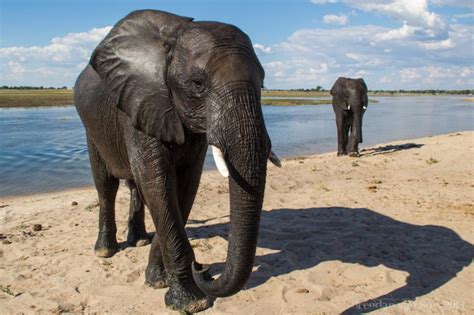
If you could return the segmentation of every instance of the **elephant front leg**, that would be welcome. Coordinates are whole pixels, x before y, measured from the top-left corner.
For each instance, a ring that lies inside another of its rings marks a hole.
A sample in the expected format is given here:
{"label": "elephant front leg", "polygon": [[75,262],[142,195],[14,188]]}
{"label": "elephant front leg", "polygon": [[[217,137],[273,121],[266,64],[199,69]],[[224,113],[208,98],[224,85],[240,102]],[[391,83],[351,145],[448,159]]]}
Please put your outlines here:
{"label": "elephant front leg", "polygon": [[150,238],[147,233],[145,228],[144,217],[144,204],[141,196],[133,180],[127,180],[126,183],[130,190],[130,206],[128,222],[128,230],[127,243],[133,246],[142,246],[146,245],[150,243]]}
{"label": "elephant front leg", "polygon": [[355,133],[354,132],[354,128],[351,128],[351,133],[349,138],[348,149],[348,155],[351,157],[357,157],[359,156],[358,145],[358,141]]}
{"label": "elephant front leg", "polygon": [[[155,204],[150,207],[155,224],[157,235],[153,240],[147,272],[151,272],[148,277],[156,283],[169,285],[169,289],[165,295],[165,302],[166,306],[172,309],[192,313],[197,312],[211,307],[211,300],[197,287],[192,276],[191,265],[195,259],[193,251],[185,232],[184,225],[176,198],[175,189],[172,198],[174,200],[166,200],[162,207]],[[162,258],[164,265],[164,270],[160,270],[159,259],[159,251],[161,248]],[[156,277],[156,279],[151,279],[151,276]]]}
{"label": "elephant front leg", "polygon": [[211,299],[204,294],[196,285],[192,276],[191,264],[195,260],[193,251],[186,234],[182,214],[178,200],[178,176],[173,165],[171,153],[160,144],[140,152],[137,149],[137,156],[133,157],[135,162],[132,167],[137,184],[150,211],[156,230],[156,234],[152,242],[149,263],[147,269],[147,282],[159,286],[169,285],[169,289],[165,295],[165,303],[169,308],[192,313],[206,309],[211,306]]}
{"label": "elephant front leg", "polygon": [[145,272],[146,284],[152,287],[157,288],[164,288],[168,287],[168,276],[164,266],[161,248],[160,247],[158,234],[156,232],[152,241],[149,256],[149,260],[148,265]]}
{"label": "elephant front leg", "polygon": [[359,149],[358,147],[360,142],[362,142],[362,114],[358,113],[355,113],[353,119],[350,131],[349,143],[349,147],[348,152],[349,152],[349,156],[354,157],[358,157],[359,155]]}
{"label": "elephant front leg", "polygon": [[337,129],[338,147],[337,156],[342,156],[347,155],[346,147],[347,145],[347,137],[348,139],[346,124],[346,116],[345,118],[344,112],[336,112],[336,123]]}

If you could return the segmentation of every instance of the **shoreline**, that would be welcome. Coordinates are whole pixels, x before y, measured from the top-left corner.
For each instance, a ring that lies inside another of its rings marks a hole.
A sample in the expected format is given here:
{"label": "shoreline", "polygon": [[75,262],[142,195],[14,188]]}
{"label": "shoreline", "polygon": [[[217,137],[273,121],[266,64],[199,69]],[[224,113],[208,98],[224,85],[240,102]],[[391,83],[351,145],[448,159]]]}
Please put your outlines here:
{"label": "shoreline", "polygon": [[[89,184],[91,185],[80,186],[63,189],[40,192],[28,193],[13,195],[0,196],[0,210],[2,205],[1,202],[7,201],[12,199],[21,198],[36,197],[40,197],[47,196],[53,194],[62,193],[79,192],[85,190],[91,190],[95,191],[95,187],[94,184]],[[395,143],[407,141],[417,141],[415,140],[443,136],[450,136],[465,133],[474,132],[474,130],[463,130],[442,134],[436,134],[424,137],[418,138],[406,138],[380,143],[369,145],[361,145],[360,148],[361,154],[368,150],[371,150],[371,147],[379,147],[391,145]],[[336,156],[337,151],[333,150],[334,151],[329,151],[309,154],[299,155],[287,157],[281,159],[282,162],[289,161],[294,161],[315,158],[320,155],[334,154],[332,155]],[[217,175],[218,171],[215,168],[211,169],[203,169],[202,174],[215,172]],[[121,181],[120,186],[124,186],[122,178]],[[356,160],[357,158],[353,158]]]}
{"label": "shoreline", "polygon": [[[9,109],[16,108],[45,108],[56,107],[73,106],[73,90],[68,90],[28,89],[24,90],[4,89],[0,89],[0,109],[5,108]],[[321,105],[327,105],[331,104],[331,99],[327,100],[323,99],[331,96],[328,92],[278,91],[262,91],[262,106],[298,106]],[[376,97],[447,97],[452,96],[465,97],[469,103],[474,101],[472,94],[460,94],[440,93],[436,94],[426,93],[416,93],[382,92],[378,93],[370,92],[368,95],[371,103],[377,103]],[[271,102],[265,105],[264,101]],[[324,98],[315,100],[314,98]]]}
{"label": "shoreline", "polygon": [[[281,314],[340,313],[344,311],[376,310],[381,314],[474,313],[474,302],[471,297],[474,274],[474,229],[474,190],[472,160],[474,152],[474,131],[464,131],[429,137],[392,141],[366,147],[359,158],[338,157],[332,152],[284,159],[282,168],[269,166],[254,270],[243,291],[230,297],[217,299],[213,307],[201,314]],[[0,313],[151,313],[178,314],[165,308],[163,300],[167,289],[154,289],[143,284],[150,246],[128,247],[126,243],[129,197],[128,188],[120,186],[116,201],[117,239],[122,249],[108,260],[95,257],[93,249],[98,231],[98,207],[96,190],[92,187],[1,199],[0,219],[2,223],[0,234]],[[186,230],[198,262],[212,265],[211,272],[216,272],[226,259],[229,215],[227,179],[221,177],[217,171],[204,172]],[[148,209],[145,220],[148,232],[155,231]]]}

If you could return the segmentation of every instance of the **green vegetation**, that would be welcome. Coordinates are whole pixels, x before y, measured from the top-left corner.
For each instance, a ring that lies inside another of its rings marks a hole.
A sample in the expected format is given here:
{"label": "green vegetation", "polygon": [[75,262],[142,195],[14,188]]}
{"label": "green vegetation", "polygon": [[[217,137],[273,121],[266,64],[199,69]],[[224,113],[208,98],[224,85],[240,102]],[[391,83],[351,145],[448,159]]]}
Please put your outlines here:
{"label": "green vegetation", "polygon": [[[410,96],[423,95],[474,95],[474,90],[470,89],[462,90],[442,90],[438,89],[436,90],[433,89],[429,90],[368,90],[369,97],[370,95],[383,96],[402,96],[406,95]],[[262,97],[327,97],[331,97],[329,91],[323,89],[319,87],[315,89],[303,89],[281,90],[270,90],[266,89],[262,90]]]}
{"label": "green vegetation", "polygon": [[91,212],[92,212],[94,208],[99,207],[99,203],[93,203],[95,204],[91,204],[85,207],[85,210]]}
{"label": "green vegetation", "polygon": [[[55,88],[51,87],[47,88],[42,87],[20,86],[16,87],[2,86],[0,89],[0,108],[5,107],[32,107],[73,105],[73,91],[65,87],[59,88]],[[314,105],[331,104],[331,96],[328,91],[319,86],[313,89],[272,90],[262,89],[262,105],[285,106]],[[425,90],[407,91],[403,90],[393,91],[375,90],[369,92],[369,96],[395,96],[436,95],[474,95],[474,90],[457,90],[453,91],[441,90]],[[474,98],[467,98],[466,102],[473,102]],[[329,99],[310,99],[316,97],[320,98],[325,97]],[[377,100],[369,100],[370,103],[377,103]],[[289,99],[291,98],[300,98],[298,99]]]}
{"label": "green vegetation", "polygon": [[[295,99],[287,98],[283,99],[273,98],[270,99],[263,97],[261,101],[262,105],[279,106],[290,106],[313,105],[328,105],[332,104],[332,100],[330,99]],[[370,99],[368,103],[379,103],[377,102],[379,101]]]}
{"label": "green vegetation", "polygon": [[60,87],[62,88],[50,87],[45,87],[41,86],[37,87],[33,86],[7,86],[5,85],[0,87],[0,90],[10,89],[11,90],[67,90],[67,88],[66,86]]}
{"label": "green vegetation", "polygon": [[369,90],[369,95],[385,95],[389,96],[412,95],[474,95],[474,90],[470,89],[462,90],[450,90],[430,89],[428,90],[394,90],[396,91],[390,90]]}
{"label": "green vegetation", "polygon": [[0,91],[0,108],[11,107],[28,107],[51,106],[69,105],[73,104],[73,94],[72,90],[62,89],[31,89],[27,88],[19,89],[2,89]]}
{"label": "green vegetation", "polygon": [[12,296],[15,296],[14,292],[11,289],[11,285],[5,285],[7,286],[1,285],[0,286],[0,291]]}
{"label": "green vegetation", "polygon": [[262,98],[261,103],[263,104],[261,105],[282,106],[289,106],[310,105],[320,105],[331,104],[331,99],[325,100],[317,99],[319,100],[311,99],[268,99]]}
{"label": "green vegetation", "polygon": [[298,90],[262,90],[261,96],[264,97],[328,97],[332,96],[328,93],[330,92],[325,91],[307,90],[302,89]]}
{"label": "green vegetation", "polygon": [[426,163],[429,165],[439,163],[439,160],[437,160],[432,157],[430,157],[427,161],[426,159]]}

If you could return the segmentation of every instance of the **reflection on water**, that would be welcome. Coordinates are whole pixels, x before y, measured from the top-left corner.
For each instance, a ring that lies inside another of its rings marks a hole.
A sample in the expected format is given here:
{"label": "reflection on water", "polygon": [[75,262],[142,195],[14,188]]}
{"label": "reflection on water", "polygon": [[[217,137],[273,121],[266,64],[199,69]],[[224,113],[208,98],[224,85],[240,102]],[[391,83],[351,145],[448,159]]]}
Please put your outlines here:
{"label": "reflection on water", "polygon": [[[91,185],[92,181],[87,152],[84,129],[74,107],[66,107],[23,109],[0,109],[0,181],[0,196],[34,193]],[[427,136],[457,131],[474,129],[473,104],[465,101],[463,97],[451,96],[445,97],[373,97],[378,100],[379,104],[370,104],[364,118],[364,147],[383,142]],[[333,110],[329,104],[319,106],[267,106],[263,108],[268,131],[271,137],[274,150],[281,158],[336,150],[336,131]],[[205,165],[206,169],[213,168],[212,158],[208,155]]]}

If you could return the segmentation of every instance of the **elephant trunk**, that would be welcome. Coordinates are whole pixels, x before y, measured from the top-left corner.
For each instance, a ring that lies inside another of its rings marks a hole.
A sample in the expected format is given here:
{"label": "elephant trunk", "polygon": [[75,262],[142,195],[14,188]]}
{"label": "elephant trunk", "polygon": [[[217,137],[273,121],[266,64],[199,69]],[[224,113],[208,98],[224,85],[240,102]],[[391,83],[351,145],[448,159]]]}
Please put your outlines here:
{"label": "elephant trunk", "polygon": [[[215,297],[223,297],[233,295],[243,288],[252,271],[256,250],[261,212],[263,200],[266,176],[267,164],[270,148],[270,142],[264,124],[260,104],[255,97],[249,97],[255,101],[239,102],[232,106],[232,113],[227,114],[234,120],[234,124],[224,124],[222,128],[214,129],[210,137],[208,132],[209,143],[223,150],[223,154],[229,174],[230,210],[230,228],[229,232],[227,257],[224,269],[219,278],[214,280],[209,277],[206,269],[202,269],[199,264],[193,263],[193,276],[197,285],[205,294]],[[216,135],[219,139],[213,138],[212,134]]]}

